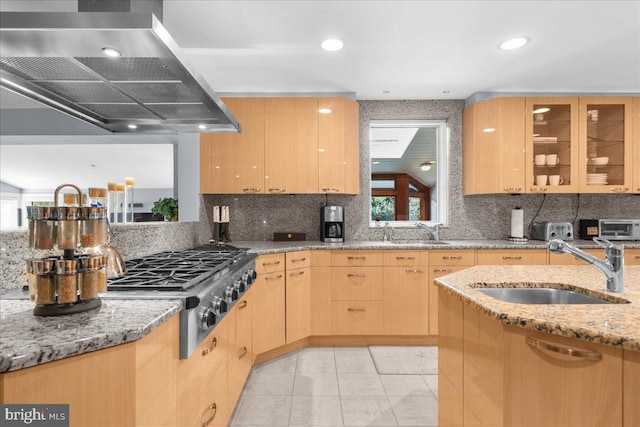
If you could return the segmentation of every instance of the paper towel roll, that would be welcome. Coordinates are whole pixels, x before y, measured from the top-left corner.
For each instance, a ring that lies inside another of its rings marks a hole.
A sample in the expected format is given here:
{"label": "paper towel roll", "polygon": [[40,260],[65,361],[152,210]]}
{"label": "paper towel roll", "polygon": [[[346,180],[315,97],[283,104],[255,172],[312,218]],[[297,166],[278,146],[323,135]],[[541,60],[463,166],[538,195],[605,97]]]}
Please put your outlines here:
{"label": "paper towel roll", "polygon": [[511,211],[511,237],[520,238],[524,238],[523,215],[523,209],[517,207]]}

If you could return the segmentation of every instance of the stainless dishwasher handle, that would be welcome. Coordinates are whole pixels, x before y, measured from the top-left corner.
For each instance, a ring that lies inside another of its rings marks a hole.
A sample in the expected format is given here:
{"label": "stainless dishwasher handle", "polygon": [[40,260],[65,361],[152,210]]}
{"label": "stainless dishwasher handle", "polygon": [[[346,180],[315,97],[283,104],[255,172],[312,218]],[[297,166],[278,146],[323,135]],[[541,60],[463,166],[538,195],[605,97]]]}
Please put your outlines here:
{"label": "stainless dishwasher handle", "polygon": [[567,347],[564,347],[549,343],[547,343],[531,337],[526,337],[526,343],[531,346],[545,350],[557,353],[568,355],[573,357],[586,359],[593,360],[602,360],[602,355],[598,353],[589,351],[579,350]]}

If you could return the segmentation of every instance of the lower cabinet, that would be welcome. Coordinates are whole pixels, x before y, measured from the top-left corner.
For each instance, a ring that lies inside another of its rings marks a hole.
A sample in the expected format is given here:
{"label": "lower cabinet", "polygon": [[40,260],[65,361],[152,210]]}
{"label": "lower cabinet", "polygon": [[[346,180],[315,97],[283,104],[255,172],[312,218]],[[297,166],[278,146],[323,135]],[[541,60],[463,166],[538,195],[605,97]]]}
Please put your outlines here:
{"label": "lower cabinet", "polygon": [[311,282],[310,285],[310,336],[326,336],[331,335],[331,327],[332,323],[331,316],[331,277],[332,273],[331,250],[314,250],[309,252],[311,260],[310,267]]}
{"label": "lower cabinet", "polygon": [[232,411],[239,397],[252,366],[255,359],[255,352],[253,344],[254,328],[254,314],[257,310],[254,301],[258,301],[258,296],[257,289],[253,286],[238,300],[231,313],[232,315],[231,320],[235,326],[232,330],[233,338],[228,361],[229,365],[228,388],[228,393],[231,410]]}
{"label": "lower cabinet", "polygon": [[624,427],[631,427],[640,426],[640,351],[623,350],[623,415]]}
{"label": "lower cabinet", "polygon": [[256,264],[257,279],[251,288],[257,302],[253,312],[253,351],[257,355],[284,345],[286,342],[285,315],[285,259],[284,254],[272,254],[258,257]]}
{"label": "lower cabinet", "polygon": [[546,265],[548,262],[548,253],[546,249],[477,249],[477,265]]}
{"label": "lower cabinet", "polygon": [[310,336],[311,275],[310,274],[310,251],[299,251],[297,252],[291,252],[286,254],[285,296],[286,320],[286,344],[291,343]]}
{"label": "lower cabinet", "polygon": [[358,300],[356,301],[332,301],[331,311],[332,323],[332,335],[380,335],[381,325],[382,301],[370,301]]}
{"label": "lower cabinet", "polygon": [[382,321],[382,335],[429,335],[429,316],[428,271],[425,266],[395,267],[389,267],[385,266],[383,270]]}

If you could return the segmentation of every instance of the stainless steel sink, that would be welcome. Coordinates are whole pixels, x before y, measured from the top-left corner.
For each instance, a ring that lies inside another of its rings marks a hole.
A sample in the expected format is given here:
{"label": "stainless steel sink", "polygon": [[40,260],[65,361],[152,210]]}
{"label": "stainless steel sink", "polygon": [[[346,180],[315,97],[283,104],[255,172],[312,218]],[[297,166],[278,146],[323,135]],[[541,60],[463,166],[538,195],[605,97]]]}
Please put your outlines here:
{"label": "stainless steel sink", "polygon": [[423,246],[440,245],[446,245],[449,243],[445,241],[427,240],[393,240],[389,243],[400,245],[419,245]]}
{"label": "stainless steel sink", "polygon": [[523,304],[610,304],[629,303],[629,301],[617,298],[611,300],[595,297],[581,293],[564,289],[546,288],[476,288],[476,290],[494,298],[507,302]]}

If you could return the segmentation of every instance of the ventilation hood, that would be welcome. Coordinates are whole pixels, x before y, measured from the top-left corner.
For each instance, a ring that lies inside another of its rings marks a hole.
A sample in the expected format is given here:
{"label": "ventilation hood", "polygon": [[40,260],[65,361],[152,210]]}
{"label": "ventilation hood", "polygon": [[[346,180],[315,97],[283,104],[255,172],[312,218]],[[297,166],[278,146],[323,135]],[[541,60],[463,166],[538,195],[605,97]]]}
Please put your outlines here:
{"label": "ventilation hood", "polygon": [[[112,132],[125,133],[181,133],[240,132],[240,125],[206,81],[191,68],[177,44],[153,13],[110,12],[0,12],[0,86]],[[120,57],[107,57],[102,48],[114,48],[120,53]]]}

